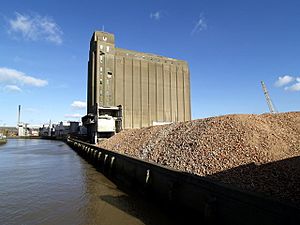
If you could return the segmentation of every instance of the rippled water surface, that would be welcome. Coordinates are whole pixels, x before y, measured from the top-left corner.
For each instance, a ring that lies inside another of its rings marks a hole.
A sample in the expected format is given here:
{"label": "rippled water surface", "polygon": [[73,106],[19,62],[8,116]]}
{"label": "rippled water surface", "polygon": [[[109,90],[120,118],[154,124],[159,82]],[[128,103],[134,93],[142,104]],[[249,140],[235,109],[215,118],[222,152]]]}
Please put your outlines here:
{"label": "rippled water surface", "polygon": [[117,189],[115,185],[100,173],[92,166],[79,157],[70,147],[62,142],[46,140],[9,139],[7,144],[0,146],[0,224],[22,224],[26,225],[41,224],[47,225],[62,224],[134,224],[176,224],[176,222],[167,217],[158,209],[154,206],[145,202],[138,197],[130,196]]}

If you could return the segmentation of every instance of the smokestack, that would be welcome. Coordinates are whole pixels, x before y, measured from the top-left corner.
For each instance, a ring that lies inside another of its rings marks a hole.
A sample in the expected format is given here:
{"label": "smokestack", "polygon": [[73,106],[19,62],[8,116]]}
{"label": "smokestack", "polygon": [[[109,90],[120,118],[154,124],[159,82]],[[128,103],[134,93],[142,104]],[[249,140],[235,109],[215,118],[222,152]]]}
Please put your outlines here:
{"label": "smokestack", "polygon": [[50,119],[49,125],[48,136],[51,136],[51,131],[52,129],[51,128],[52,124]]}
{"label": "smokestack", "polygon": [[19,105],[18,108],[18,126],[20,123],[21,109],[21,105]]}

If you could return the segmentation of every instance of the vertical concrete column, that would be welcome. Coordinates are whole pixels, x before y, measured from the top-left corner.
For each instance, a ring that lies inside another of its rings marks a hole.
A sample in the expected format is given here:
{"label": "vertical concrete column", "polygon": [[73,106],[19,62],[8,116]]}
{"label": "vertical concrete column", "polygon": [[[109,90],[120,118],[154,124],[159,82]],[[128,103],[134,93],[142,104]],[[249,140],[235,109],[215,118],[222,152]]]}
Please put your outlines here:
{"label": "vertical concrete column", "polygon": [[141,124],[141,91],[140,84],[141,86],[140,64],[140,60],[138,59],[133,59],[132,65],[133,69],[132,79],[133,87],[132,95],[133,99],[132,104],[133,102],[133,110],[132,117],[133,128],[139,128]]}
{"label": "vertical concrete column", "polygon": [[91,112],[89,110],[91,109],[92,103],[92,81],[91,76],[92,76],[91,72],[91,68],[90,53],[89,54],[88,68],[88,72],[87,87],[87,103],[88,105],[87,110],[87,114]]}
{"label": "vertical concrete column", "polygon": [[178,113],[178,120],[176,121],[184,121],[184,110],[183,87],[183,76],[182,67],[181,65],[177,65],[177,99],[178,109],[177,107]]}
{"label": "vertical concrete column", "polygon": [[156,98],[156,67],[154,62],[150,61],[149,64],[149,102],[150,124],[151,126],[153,123],[153,121],[157,121],[157,117],[156,115],[157,109]]}
{"label": "vertical concrete column", "polygon": [[[106,62],[106,55],[99,54],[103,51],[103,44],[100,42],[98,46],[97,63],[97,71],[98,77],[97,75],[98,80],[97,84],[98,86],[97,91],[98,89],[97,97],[98,95],[98,100],[97,102],[99,106],[104,106],[106,102],[105,100],[106,82],[105,70]],[[102,67],[102,71],[100,70]],[[99,47],[101,46],[102,48]]]}
{"label": "vertical concrete column", "polygon": [[140,94],[140,125],[138,126],[143,127],[143,122],[142,124],[143,118],[142,102],[143,101],[142,88],[142,61],[140,58],[139,63],[140,72],[139,70],[140,78],[139,76],[140,82],[139,86]]}
{"label": "vertical concrete column", "polygon": [[150,108],[151,110],[150,101],[150,65],[148,61],[147,64],[147,68],[148,84],[147,82],[148,90],[148,125],[151,126],[151,112]]}
{"label": "vertical concrete column", "polygon": [[164,63],[163,66],[163,75],[164,83],[163,81],[164,99],[164,103],[163,101],[164,110],[163,108],[164,114],[164,121],[172,121],[171,114],[171,95],[170,97],[171,91],[170,74],[170,67],[168,64]]}
{"label": "vertical concrete column", "polygon": [[95,51],[92,52],[93,58],[92,69],[93,73],[92,71],[93,83],[93,106],[95,106],[97,102],[97,80],[96,65],[96,58]]}
{"label": "vertical concrete column", "polygon": [[132,107],[133,99],[132,90],[133,92],[133,88],[132,81],[133,83],[132,76],[132,68],[133,70],[132,62],[132,58],[127,57],[126,59],[125,57],[125,73],[124,71],[125,77],[125,81],[124,86],[125,84],[124,92],[125,90],[125,96],[124,105],[126,114],[125,121],[125,129],[131,128],[133,127],[132,120],[132,115],[133,111]]}
{"label": "vertical concrete column", "polygon": [[183,98],[183,121],[185,121],[186,115],[186,107],[185,109],[186,102],[185,95],[186,83],[184,70],[184,66],[182,66],[182,73],[183,79],[182,77],[183,83],[183,94],[182,92]]}
{"label": "vertical concrete column", "polygon": [[190,79],[188,67],[187,65],[183,67],[184,83],[184,102],[185,116],[184,120],[186,121],[191,120],[191,110],[190,93]]}
{"label": "vertical concrete column", "polygon": [[124,58],[121,56],[116,56],[115,59],[115,74],[114,78],[115,82],[115,103],[113,103],[117,106],[118,105],[124,105],[124,67]]}
{"label": "vertical concrete column", "polygon": [[177,92],[177,68],[174,64],[170,64],[171,76],[171,102],[172,120],[173,122],[177,122],[178,120],[178,108],[177,101],[178,103]]}
{"label": "vertical concrete column", "polygon": [[164,111],[164,90],[163,91],[164,86],[163,81],[164,83],[163,74],[163,69],[162,64],[159,60],[159,62],[156,62],[156,100],[157,107],[156,105],[157,113],[157,121],[162,122],[164,121],[164,115],[163,117]]}
{"label": "vertical concrete column", "polygon": [[116,60],[117,56],[115,54],[114,57],[114,69],[113,84],[113,105],[116,106],[117,106],[116,95],[117,94],[116,89],[116,84],[117,72],[116,68],[117,64],[117,58]]}

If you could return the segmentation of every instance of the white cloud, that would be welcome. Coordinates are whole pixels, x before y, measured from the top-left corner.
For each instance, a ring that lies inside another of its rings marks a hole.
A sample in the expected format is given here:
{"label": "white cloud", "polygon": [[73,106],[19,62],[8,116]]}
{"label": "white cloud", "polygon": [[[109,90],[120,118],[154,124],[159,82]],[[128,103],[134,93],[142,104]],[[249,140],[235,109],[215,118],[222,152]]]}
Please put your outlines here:
{"label": "white cloud", "polygon": [[159,20],[161,17],[162,16],[160,11],[156,11],[158,12],[150,13],[150,18],[155,20]]}
{"label": "white cloud", "polygon": [[195,25],[191,33],[191,35],[195,35],[194,34],[206,29],[207,28],[207,24],[204,17],[201,15],[200,15],[198,20]]}
{"label": "white cloud", "polygon": [[74,114],[65,114],[65,117],[68,118],[80,118],[83,116],[77,113]]}
{"label": "white cloud", "polygon": [[300,82],[300,77],[297,77],[296,80],[298,82]]}
{"label": "white cloud", "polygon": [[295,78],[291,76],[287,75],[286,75],[282,77],[278,77],[278,79],[275,83],[275,86],[280,87],[288,84],[295,80]]}
{"label": "white cloud", "polygon": [[300,91],[300,80],[299,82],[300,78],[299,80],[297,79],[298,82],[288,87],[285,87],[285,90],[290,91]]}
{"label": "white cloud", "polygon": [[72,101],[74,102],[70,105],[74,108],[77,109],[82,109],[86,108],[87,104],[86,102],[80,101]]}
{"label": "white cloud", "polygon": [[40,79],[27,75],[24,73],[16,70],[3,67],[0,67],[0,83],[3,82],[7,82],[16,84],[17,83],[23,85],[28,85],[32,86],[41,87],[45,86],[49,83],[47,82],[49,81]]}
{"label": "white cloud", "polygon": [[17,87],[19,86],[13,85],[6,85],[4,88],[5,91],[12,92],[21,92],[22,91],[21,88]]}
{"label": "white cloud", "polygon": [[56,44],[60,44],[63,42],[62,37],[63,32],[62,31],[58,25],[51,18],[44,16],[44,17],[37,14],[35,15],[26,15],[18,13],[15,13],[16,17],[14,19],[10,19],[9,22],[9,33],[14,35],[21,34],[24,39],[29,40],[37,41],[38,40],[45,40]]}

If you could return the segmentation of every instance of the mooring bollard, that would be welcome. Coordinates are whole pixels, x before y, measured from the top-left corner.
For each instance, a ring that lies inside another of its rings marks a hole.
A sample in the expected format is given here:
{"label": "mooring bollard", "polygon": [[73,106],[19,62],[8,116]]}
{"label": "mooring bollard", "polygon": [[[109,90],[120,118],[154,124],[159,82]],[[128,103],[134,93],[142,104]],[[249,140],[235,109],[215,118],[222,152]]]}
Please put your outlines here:
{"label": "mooring bollard", "polygon": [[115,157],[113,157],[115,156],[111,157],[110,168],[111,170],[112,168],[114,163]]}
{"label": "mooring bollard", "polygon": [[96,160],[96,156],[98,152],[98,150],[95,150],[93,155],[93,159]]}
{"label": "mooring bollard", "polygon": [[145,184],[148,185],[149,185],[150,175],[150,169],[147,169],[146,174]]}
{"label": "mooring bollard", "polygon": [[106,154],[105,153],[103,165],[105,166],[108,155]]}
{"label": "mooring bollard", "polygon": [[115,157],[113,155],[110,159],[110,162],[108,168],[108,172],[109,176],[112,176],[114,173]]}

